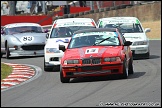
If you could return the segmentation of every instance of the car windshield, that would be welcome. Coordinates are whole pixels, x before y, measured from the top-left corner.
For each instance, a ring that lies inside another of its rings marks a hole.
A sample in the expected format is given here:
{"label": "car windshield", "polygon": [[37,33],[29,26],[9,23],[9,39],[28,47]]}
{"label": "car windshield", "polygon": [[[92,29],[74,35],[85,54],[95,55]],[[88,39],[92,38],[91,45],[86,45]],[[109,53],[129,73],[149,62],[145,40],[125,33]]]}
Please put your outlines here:
{"label": "car windshield", "polygon": [[142,33],[143,32],[142,28],[140,24],[130,23],[119,23],[115,24],[107,24],[103,27],[106,28],[119,28],[120,29],[122,33]]}
{"label": "car windshield", "polygon": [[67,37],[71,37],[75,31],[80,30],[86,29],[95,28],[94,26],[69,26],[67,27],[61,27],[53,28],[51,33],[50,38],[54,38]]}
{"label": "car windshield", "polygon": [[95,46],[119,46],[120,44],[120,42],[118,38],[118,34],[115,32],[88,32],[86,33],[81,33],[75,34],[73,35],[68,47],[69,48],[78,48],[82,47]]}
{"label": "car windshield", "polygon": [[37,26],[21,26],[19,27],[6,28],[6,30],[5,28],[6,34],[10,34],[23,33],[30,32],[39,33],[43,33],[43,29],[41,27]]}

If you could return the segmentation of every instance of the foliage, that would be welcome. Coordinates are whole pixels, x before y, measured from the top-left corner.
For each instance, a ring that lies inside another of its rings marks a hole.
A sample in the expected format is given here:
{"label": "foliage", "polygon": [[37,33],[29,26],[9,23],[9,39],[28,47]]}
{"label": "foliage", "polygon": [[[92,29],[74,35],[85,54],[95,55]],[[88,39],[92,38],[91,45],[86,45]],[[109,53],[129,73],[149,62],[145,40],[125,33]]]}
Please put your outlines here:
{"label": "foliage", "polygon": [[1,63],[1,80],[5,78],[12,73],[12,67],[3,63]]}

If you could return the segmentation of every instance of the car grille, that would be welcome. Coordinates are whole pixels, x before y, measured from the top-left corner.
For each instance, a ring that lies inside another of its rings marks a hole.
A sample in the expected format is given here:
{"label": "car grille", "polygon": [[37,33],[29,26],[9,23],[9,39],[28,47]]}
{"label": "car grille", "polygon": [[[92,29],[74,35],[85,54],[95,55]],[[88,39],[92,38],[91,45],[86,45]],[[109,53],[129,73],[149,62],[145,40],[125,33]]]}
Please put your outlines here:
{"label": "car grille", "polygon": [[83,72],[84,71],[95,71],[93,70],[98,71],[102,69],[102,67],[100,66],[85,66],[81,68]]}
{"label": "car grille", "polygon": [[87,58],[89,59],[84,59],[82,60],[82,64],[100,64],[101,63],[101,59],[99,58]]}
{"label": "car grille", "polygon": [[29,45],[27,46],[22,46],[21,48],[24,50],[44,50],[44,46],[46,45]]}
{"label": "car grille", "polygon": [[51,56],[50,61],[59,61],[59,57],[52,57]]}

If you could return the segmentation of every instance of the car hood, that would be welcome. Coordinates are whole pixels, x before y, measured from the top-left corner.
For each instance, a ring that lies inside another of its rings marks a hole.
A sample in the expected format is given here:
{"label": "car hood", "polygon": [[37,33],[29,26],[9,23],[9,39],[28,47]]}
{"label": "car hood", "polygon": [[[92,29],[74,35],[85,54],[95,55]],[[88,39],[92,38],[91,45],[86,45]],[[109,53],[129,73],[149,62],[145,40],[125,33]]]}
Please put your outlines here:
{"label": "car hood", "polygon": [[20,40],[23,44],[33,43],[37,44],[38,42],[38,44],[42,43],[45,44],[46,37],[46,33],[20,33],[18,34],[13,34],[13,36]]}
{"label": "car hood", "polygon": [[64,42],[69,42],[71,38],[72,37],[68,37],[66,38],[53,38],[47,39],[46,46],[44,47],[48,48],[46,47],[51,48],[55,48],[59,46],[57,45],[65,45],[66,48],[67,46],[69,44]]}
{"label": "car hood", "polygon": [[93,46],[89,47],[77,48],[71,49],[67,49],[64,54],[64,59],[71,59],[69,58],[76,59],[86,58],[93,57],[109,57],[116,56],[120,56],[121,52],[120,52],[122,48],[122,46]]}
{"label": "car hood", "polygon": [[146,33],[124,33],[124,36],[127,41],[131,41],[132,42],[142,40],[146,40],[147,38],[145,34]]}

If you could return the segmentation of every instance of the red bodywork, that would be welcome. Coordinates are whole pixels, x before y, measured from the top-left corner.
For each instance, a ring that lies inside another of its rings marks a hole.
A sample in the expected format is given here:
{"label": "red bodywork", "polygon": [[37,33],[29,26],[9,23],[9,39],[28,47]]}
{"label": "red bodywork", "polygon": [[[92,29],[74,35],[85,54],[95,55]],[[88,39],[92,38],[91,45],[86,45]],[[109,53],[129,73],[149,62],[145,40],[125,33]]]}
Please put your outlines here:
{"label": "red bodywork", "polygon": [[[128,65],[129,60],[132,55],[130,48],[126,46],[92,46],[88,47],[84,47],[80,48],[68,49],[66,50],[62,59],[61,60],[61,68],[62,66],[63,77],[68,77],[73,78],[81,76],[83,77],[86,76],[100,76],[112,74],[122,74],[123,72],[123,61],[125,58],[126,56],[127,63]],[[121,61],[105,62],[104,63],[104,58],[107,57],[120,57],[121,59]],[[70,64],[66,65],[64,64],[64,60],[68,60],[66,59],[78,59],[80,64]],[[97,48],[98,50],[98,52],[96,53],[92,53],[86,54],[86,50],[91,48]],[[93,62],[92,61],[94,62],[89,64],[84,64],[83,61],[83,59],[92,59],[89,61]]]}

